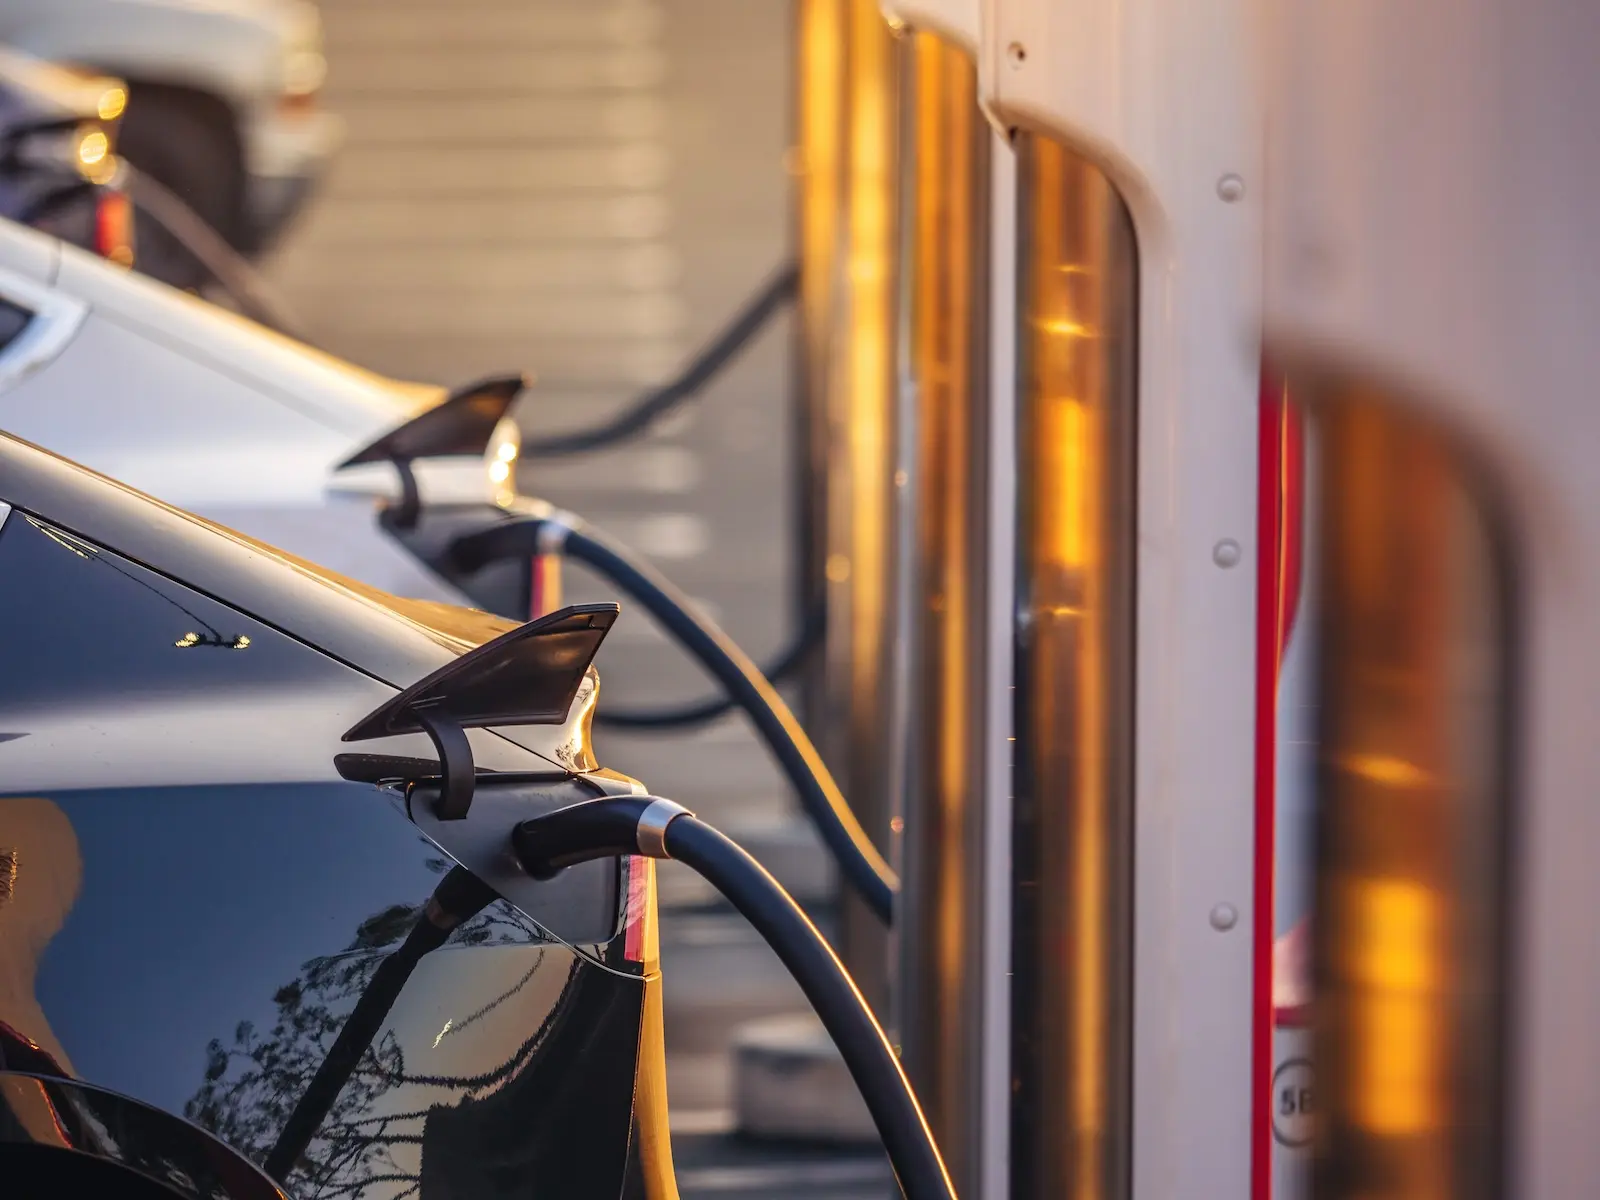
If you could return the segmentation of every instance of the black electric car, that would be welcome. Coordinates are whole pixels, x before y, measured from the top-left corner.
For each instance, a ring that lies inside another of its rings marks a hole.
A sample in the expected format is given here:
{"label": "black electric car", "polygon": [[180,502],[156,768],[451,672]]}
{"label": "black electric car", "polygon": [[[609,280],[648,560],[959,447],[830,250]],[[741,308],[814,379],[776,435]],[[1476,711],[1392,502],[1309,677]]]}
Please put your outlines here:
{"label": "black electric car", "polygon": [[164,505],[30,445],[0,435],[0,1195],[17,1196],[349,1197],[364,1200],[670,1196],[651,864],[641,857],[587,862],[542,883],[516,868],[505,834],[517,821],[596,796],[641,794],[639,784],[598,766],[588,734],[599,682],[590,662],[618,610],[581,605],[522,626],[477,612],[390,598]]}

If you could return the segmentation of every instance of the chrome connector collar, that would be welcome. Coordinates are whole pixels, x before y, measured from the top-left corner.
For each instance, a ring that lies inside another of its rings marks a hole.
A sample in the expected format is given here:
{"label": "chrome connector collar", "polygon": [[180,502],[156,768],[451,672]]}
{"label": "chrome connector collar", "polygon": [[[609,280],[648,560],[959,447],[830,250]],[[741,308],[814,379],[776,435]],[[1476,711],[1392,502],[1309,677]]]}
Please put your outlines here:
{"label": "chrome connector collar", "polygon": [[536,552],[542,556],[556,556],[561,554],[564,549],[568,536],[581,525],[581,520],[576,514],[560,509],[554,509],[546,516],[542,518],[536,534]]}
{"label": "chrome connector collar", "polygon": [[636,829],[636,843],[640,854],[654,859],[667,859],[671,857],[665,845],[665,834],[671,822],[681,816],[694,816],[692,812],[674,801],[662,798],[653,798],[640,815]]}

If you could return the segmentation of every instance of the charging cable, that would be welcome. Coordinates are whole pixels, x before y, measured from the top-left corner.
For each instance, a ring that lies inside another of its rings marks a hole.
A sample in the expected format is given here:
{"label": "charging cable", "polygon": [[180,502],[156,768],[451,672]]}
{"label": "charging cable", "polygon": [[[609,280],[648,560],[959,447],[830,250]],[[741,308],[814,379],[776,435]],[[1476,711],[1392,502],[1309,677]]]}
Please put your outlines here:
{"label": "charging cable", "polygon": [[503,522],[455,541],[450,552],[457,566],[468,572],[504,558],[525,558],[556,546],[569,558],[586,564],[637,601],[705,667],[748,716],[796,791],[807,814],[839,864],[842,873],[884,924],[890,923],[899,880],[860,825],[814,746],[777,692],[737,645],[709,620],[696,614],[688,601],[669,582],[569,513]]}
{"label": "charging cable", "polygon": [[768,280],[762,288],[700,354],[673,380],[641,396],[623,412],[596,427],[523,440],[521,451],[522,459],[561,457],[600,450],[640,435],[669,412],[695,396],[765,328],[767,322],[797,296],[800,270],[794,262],[785,262]]}
{"label": "charging cable", "polygon": [[888,1039],[849,975],[824,938],[782,886],[739,845],[671,799],[628,796],[590,800],[525,821],[512,829],[511,844],[522,866],[533,878],[548,879],[570,866],[595,859],[635,855],[680,861],[705,878],[757,929],[796,980],[836,1045],[868,1108],[907,1200],[955,1200],[955,1190],[918,1100]]}
{"label": "charging cable", "polygon": [[[661,731],[702,725],[722,716],[738,706],[730,695],[651,709],[598,709],[593,720],[600,727]],[[770,684],[777,685],[790,679],[807,661],[821,640],[826,627],[822,606],[818,605],[808,617],[793,642],[767,666],[761,667],[760,672]]]}

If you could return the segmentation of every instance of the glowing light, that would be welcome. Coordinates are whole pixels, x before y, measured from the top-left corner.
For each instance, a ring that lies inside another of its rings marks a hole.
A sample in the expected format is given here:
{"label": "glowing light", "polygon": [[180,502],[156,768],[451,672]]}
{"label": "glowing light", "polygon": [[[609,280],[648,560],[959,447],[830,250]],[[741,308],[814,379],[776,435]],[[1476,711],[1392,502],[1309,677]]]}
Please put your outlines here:
{"label": "glowing light", "polygon": [[495,461],[489,465],[489,477],[496,484],[504,483],[508,480],[510,472],[509,464],[505,461]]}
{"label": "glowing light", "polygon": [[1038,327],[1048,334],[1055,336],[1078,338],[1093,338],[1098,336],[1098,332],[1090,326],[1071,319],[1059,318],[1041,320],[1037,322]]}
{"label": "glowing light", "polygon": [[519,453],[519,448],[514,444],[510,442],[504,442],[498,448],[497,453],[497,457],[501,460],[508,463],[516,459]]}
{"label": "glowing light", "polygon": [[325,81],[327,68],[326,60],[321,53],[309,49],[293,54],[285,64],[284,92],[286,100],[306,102],[319,91]]}
{"label": "glowing light", "polygon": [[1349,935],[1339,952],[1346,975],[1361,986],[1352,1009],[1357,1051],[1351,1062],[1352,1101],[1366,1126],[1390,1135],[1418,1132],[1432,1127],[1440,1118],[1438,1095],[1444,1067],[1435,1016],[1442,979],[1438,949],[1443,939],[1444,919],[1435,893],[1410,879],[1379,878],[1347,882],[1338,892],[1339,914]]}
{"label": "glowing light", "polygon": [[1423,787],[1433,782],[1430,775],[1414,764],[1394,756],[1375,754],[1351,754],[1338,757],[1338,763],[1351,773],[1372,782],[1394,787]]}
{"label": "glowing light", "polygon": [[110,145],[108,135],[103,130],[93,130],[84,134],[78,143],[77,154],[80,163],[85,167],[93,167],[104,161],[110,152]]}
{"label": "glowing light", "polygon": [[192,631],[186,633],[179,639],[175,642],[175,646],[182,648],[187,648],[195,645],[199,642],[200,638],[198,634]]}
{"label": "glowing light", "polygon": [[121,87],[113,87],[106,90],[101,96],[98,102],[97,109],[98,116],[104,121],[112,121],[120,117],[125,110],[127,98],[126,90]]}
{"label": "glowing light", "polygon": [[437,1048],[440,1044],[445,1036],[450,1032],[453,1024],[453,1019],[448,1019],[436,1037],[433,1042],[433,1047]]}
{"label": "glowing light", "polygon": [[238,635],[232,644],[232,648],[240,650],[248,648],[251,643],[251,639],[246,635]]}

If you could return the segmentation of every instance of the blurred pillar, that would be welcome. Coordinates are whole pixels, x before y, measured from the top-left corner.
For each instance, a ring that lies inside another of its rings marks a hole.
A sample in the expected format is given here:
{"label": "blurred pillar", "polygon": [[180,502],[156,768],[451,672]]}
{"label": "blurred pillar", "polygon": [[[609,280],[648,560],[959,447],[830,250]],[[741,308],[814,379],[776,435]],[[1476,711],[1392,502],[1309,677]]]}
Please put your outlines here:
{"label": "blurred pillar", "polygon": [[[810,592],[827,606],[827,643],[802,705],[811,731],[863,826],[883,850],[888,848],[893,795],[900,785],[896,747],[904,743],[893,726],[892,668],[898,495],[905,493],[894,387],[895,296],[896,37],[873,0],[801,0],[799,36],[803,394],[800,510]],[[847,892],[842,899],[839,950],[877,1012],[886,1012],[890,958],[887,932],[865,906]]]}
{"label": "blurred pillar", "polygon": [[988,381],[991,153],[997,139],[977,107],[977,63],[967,50],[931,32],[908,33],[902,72],[901,240],[900,277],[902,419],[907,422],[915,525],[907,587],[912,606],[899,640],[909,655],[906,706],[909,731],[899,855],[904,893],[896,921],[898,979],[892,1006],[903,1057],[960,1194],[979,1195],[984,1093],[980,1080],[984,1020],[985,714],[987,613],[992,600],[988,515],[990,392]]}

